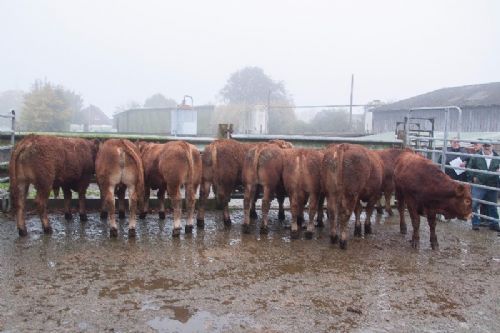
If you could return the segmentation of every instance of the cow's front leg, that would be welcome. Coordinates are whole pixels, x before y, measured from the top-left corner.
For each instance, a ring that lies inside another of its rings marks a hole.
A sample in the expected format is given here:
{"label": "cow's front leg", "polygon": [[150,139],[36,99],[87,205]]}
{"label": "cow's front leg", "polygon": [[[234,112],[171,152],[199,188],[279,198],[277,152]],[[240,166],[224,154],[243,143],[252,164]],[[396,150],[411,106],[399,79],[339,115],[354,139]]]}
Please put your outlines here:
{"label": "cow's front leg", "polygon": [[246,186],[245,184],[244,201],[244,222],[242,226],[242,229],[243,233],[250,233],[250,227],[249,227],[251,216],[251,210],[252,204],[254,201],[254,199],[256,191],[256,186],[252,184],[247,184]]}
{"label": "cow's front leg", "polygon": [[272,199],[272,192],[269,186],[264,186],[263,188],[262,209],[262,222],[260,230],[261,235],[262,234],[267,234],[269,230],[268,229],[268,222],[269,218],[268,216]]}
{"label": "cow's front leg", "polygon": [[129,238],[132,238],[136,236],[136,215],[137,209],[138,197],[136,189],[134,185],[128,185],[129,195],[129,227],[128,232]]}
{"label": "cow's front leg", "polygon": [[68,221],[72,220],[71,205],[71,203],[72,193],[70,188],[64,187],[63,190],[64,201],[64,205],[65,219]]}
{"label": "cow's front leg", "polygon": [[197,186],[193,184],[187,184],[185,187],[186,206],[187,212],[187,219],[185,229],[185,233],[188,233],[186,234],[192,233],[193,227],[194,217],[195,203],[195,199]]}
{"label": "cow's front leg", "polygon": [[438,250],[439,248],[439,246],[436,233],[435,231],[436,227],[436,214],[429,214],[427,217],[430,230],[430,240],[431,246],[433,250]]}
{"label": "cow's front leg", "polygon": [[78,189],[79,205],[79,217],[81,222],[86,222],[88,219],[86,212],[86,208],[85,204],[87,187],[82,186]]}

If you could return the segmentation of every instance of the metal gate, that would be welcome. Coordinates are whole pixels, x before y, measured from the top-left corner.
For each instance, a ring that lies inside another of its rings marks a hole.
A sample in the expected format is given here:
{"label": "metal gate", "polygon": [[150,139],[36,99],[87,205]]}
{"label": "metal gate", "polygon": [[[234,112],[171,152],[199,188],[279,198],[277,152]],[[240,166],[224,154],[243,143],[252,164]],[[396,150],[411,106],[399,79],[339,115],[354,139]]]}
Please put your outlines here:
{"label": "metal gate", "polygon": [[[473,215],[489,221],[499,223],[499,219],[491,216],[495,209],[498,217],[498,196],[500,180],[500,170],[489,171],[485,170],[471,169],[470,166],[472,159],[484,158],[482,151],[478,152],[456,152],[448,151],[448,143],[451,141],[449,137],[450,111],[458,112],[457,134],[453,141],[457,141],[460,143],[476,144],[475,143],[492,145],[500,148],[500,141],[481,139],[461,139],[461,128],[462,110],[456,106],[444,106],[442,107],[427,107],[410,109],[404,121],[405,146],[410,147],[435,163],[438,164],[443,172],[447,169],[453,169],[456,174],[465,172],[469,175],[476,175],[478,174],[496,176],[496,186],[489,186],[473,183],[471,177],[466,181],[454,180],[460,183],[471,185],[472,188],[494,191],[495,195],[491,202],[472,197],[473,201],[487,207],[488,215],[482,214],[478,211],[473,211]],[[445,114],[443,137],[437,137],[435,134],[431,137],[427,136],[424,138],[412,131],[412,120],[424,119],[420,117],[412,117],[412,112],[421,110],[442,110]],[[448,155],[456,158],[454,160],[460,161],[463,158],[467,161],[464,167],[457,165],[450,165],[446,164]],[[496,160],[500,160],[500,156],[491,155],[487,159],[491,158],[490,163]],[[428,142],[428,145],[422,144],[422,141]],[[440,158],[440,163],[437,162]]]}

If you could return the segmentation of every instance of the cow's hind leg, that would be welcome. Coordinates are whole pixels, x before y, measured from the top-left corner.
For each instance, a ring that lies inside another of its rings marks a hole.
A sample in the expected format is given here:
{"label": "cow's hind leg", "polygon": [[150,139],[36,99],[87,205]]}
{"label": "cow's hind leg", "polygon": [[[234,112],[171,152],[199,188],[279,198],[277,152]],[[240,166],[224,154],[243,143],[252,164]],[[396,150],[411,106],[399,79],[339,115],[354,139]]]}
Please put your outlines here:
{"label": "cow's hind leg", "polygon": [[247,184],[246,186],[245,184],[244,201],[244,222],[242,226],[242,229],[243,233],[248,233],[250,232],[249,223],[250,225],[251,213],[251,208],[254,203],[254,199],[256,191],[256,185],[252,184]]}
{"label": "cow's hind leg", "polygon": [[139,218],[141,219],[145,219],[149,211],[149,207],[150,191],[150,186],[147,184],[145,184],[144,187],[144,202],[143,209],[139,214]]}
{"label": "cow's hind leg", "polygon": [[64,205],[65,219],[68,221],[72,220],[71,205],[71,203],[72,193],[70,188],[64,187],[63,190],[64,201]]}
{"label": "cow's hind leg", "polygon": [[171,185],[167,184],[167,191],[171,201],[173,209],[173,224],[172,237],[176,237],[180,236],[181,226],[182,205],[182,201],[180,191],[180,185],[172,184]]}
{"label": "cow's hind leg", "polygon": [[392,191],[388,192],[384,192],[385,204],[385,209],[389,216],[393,216],[394,214],[391,207],[391,203]]}
{"label": "cow's hind leg", "polygon": [[164,220],[166,217],[165,198],[165,189],[164,187],[160,187],[158,190],[157,194],[159,206],[159,210],[158,215],[159,215],[159,219]]}
{"label": "cow's hind leg", "polygon": [[119,219],[125,219],[125,192],[127,187],[120,185],[117,191],[118,202],[119,208]]}
{"label": "cow's hind leg", "polygon": [[18,230],[19,236],[23,237],[27,235],[27,230],[25,222],[25,206],[27,194],[29,186],[29,183],[18,183],[18,196],[19,197],[15,198],[16,202],[15,204],[16,210],[16,222]]}
{"label": "cow's hind leg", "polygon": [[188,233],[192,233],[193,228],[194,216],[195,205],[196,187],[198,187],[193,184],[186,184],[185,189],[186,206],[187,214],[187,219],[185,229],[185,233],[190,234]]}
{"label": "cow's hind leg", "polygon": [[330,225],[330,240],[332,244],[333,244],[337,243],[339,239],[337,231],[337,218],[335,214],[336,214],[336,201],[334,197],[330,195],[327,199],[327,207],[328,215],[327,213],[329,223]]}
{"label": "cow's hind leg", "polygon": [[360,219],[361,212],[363,208],[361,203],[358,199],[354,209],[355,217],[355,221],[354,236],[359,237],[363,236],[362,235],[361,224],[361,217]]}
{"label": "cow's hind leg", "polygon": [[412,239],[411,243],[413,248],[418,248],[420,240],[419,239],[419,235],[420,217],[415,207],[413,207],[413,204],[408,203],[408,209],[412,223],[413,231]]}
{"label": "cow's hind leg", "polygon": [[207,181],[203,181],[200,187],[199,194],[199,202],[197,216],[197,227],[200,228],[204,228],[205,213],[206,205],[207,200],[210,192],[211,183]]}
{"label": "cow's hind leg", "polygon": [[364,233],[365,235],[373,233],[372,232],[371,217],[373,212],[375,208],[375,206],[378,200],[374,200],[372,199],[367,202],[366,209],[365,208],[366,214],[364,226]]}
{"label": "cow's hind leg", "polygon": [[[280,193],[280,194],[277,195],[278,207],[278,218],[280,221],[284,221],[286,217],[285,215],[284,206],[285,195]],[[302,222],[303,220],[303,215],[302,217]],[[300,225],[302,225],[301,222]]]}
{"label": "cow's hind leg", "polygon": [[103,207],[103,212],[106,212],[109,220],[110,233],[110,237],[117,237],[118,233],[115,214],[115,204],[114,193],[115,185],[108,185],[107,187],[103,187],[104,192]]}
{"label": "cow's hind leg", "polygon": [[260,230],[261,235],[262,234],[267,234],[268,232],[268,226],[270,205],[273,198],[272,196],[272,192],[269,186],[264,186],[263,188],[262,209],[262,222]]}
{"label": "cow's hind leg", "polygon": [[298,193],[290,193],[289,198],[290,202],[291,218],[291,228],[290,235],[292,239],[298,239],[299,237],[299,228],[297,218],[298,220],[299,210],[299,202]]}
{"label": "cow's hind leg", "polygon": [[396,189],[396,193],[395,191],[396,196],[397,206],[399,214],[400,220],[400,233],[402,234],[406,234],[407,232],[407,228],[404,215],[405,211],[405,199],[401,190]]}
{"label": "cow's hind leg", "polygon": [[39,215],[42,223],[43,231],[46,235],[52,233],[52,229],[49,222],[47,212],[47,204],[50,193],[50,188],[39,186],[41,187],[36,188],[37,192],[35,200],[37,204],[38,210]]}
{"label": "cow's hind leg", "polygon": [[136,215],[137,209],[138,197],[136,189],[134,185],[131,184],[127,186],[129,193],[129,227],[128,232],[129,238],[132,238],[136,236],[136,220],[137,222]]}
{"label": "cow's hind leg", "polygon": [[316,223],[316,227],[321,228],[325,227],[324,226],[324,221],[323,223],[324,217],[324,211],[323,206],[324,208],[325,196],[320,194],[318,202],[317,214]]}
{"label": "cow's hind leg", "polygon": [[314,219],[316,212],[320,212],[318,210],[318,204],[319,200],[318,196],[314,193],[311,193],[309,199],[309,219],[307,227],[307,232],[306,230],[305,237],[308,239],[312,239],[313,234],[315,229],[314,220]]}

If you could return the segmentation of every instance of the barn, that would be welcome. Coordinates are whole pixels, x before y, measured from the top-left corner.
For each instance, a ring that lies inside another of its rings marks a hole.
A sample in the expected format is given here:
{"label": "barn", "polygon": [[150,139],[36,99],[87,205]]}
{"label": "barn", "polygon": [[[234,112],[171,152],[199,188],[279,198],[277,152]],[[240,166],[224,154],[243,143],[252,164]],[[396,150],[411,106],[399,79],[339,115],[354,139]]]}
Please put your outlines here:
{"label": "barn", "polygon": [[192,107],[193,112],[189,111],[179,117],[181,112],[177,107],[153,108],[141,108],[129,109],[115,114],[113,119],[114,125],[118,133],[148,134],[169,135],[174,135],[172,128],[172,119],[181,119],[178,121],[195,122],[194,131],[196,136],[205,136],[213,134],[216,130],[216,126],[212,124],[212,117],[214,109],[214,105],[201,105]]}
{"label": "barn", "polygon": [[[393,103],[384,105],[371,110],[372,114],[372,132],[375,134],[387,132],[395,132],[397,122],[402,122],[408,113],[409,109],[423,107],[457,106],[462,109],[462,115],[461,132],[500,132],[500,87],[500,82],[489,83],[447,88],[441,89],[413,97]],[[444,131],[444,112],[441,110],[420,110],[412,113],[412,117],[434,118],[435,126],[436,131]],[[459,119],[457,111],[450,111],[450,131],[457,131],[459,126],[458,121]]]}

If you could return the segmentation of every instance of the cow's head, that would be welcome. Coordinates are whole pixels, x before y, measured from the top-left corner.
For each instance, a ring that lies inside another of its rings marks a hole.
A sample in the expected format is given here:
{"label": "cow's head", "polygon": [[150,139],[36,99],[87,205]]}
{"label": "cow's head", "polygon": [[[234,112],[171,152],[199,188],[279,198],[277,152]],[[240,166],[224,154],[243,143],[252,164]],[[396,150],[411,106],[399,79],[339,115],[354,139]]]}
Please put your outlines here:
{"label": "cow's head", "polygon": [[457,217],[465,220],[469,219],[472,211],[472,201],[470,185],[458,184],[455,188],[455,192],[450,201],[448,207],[453,216],[451,217]]}

